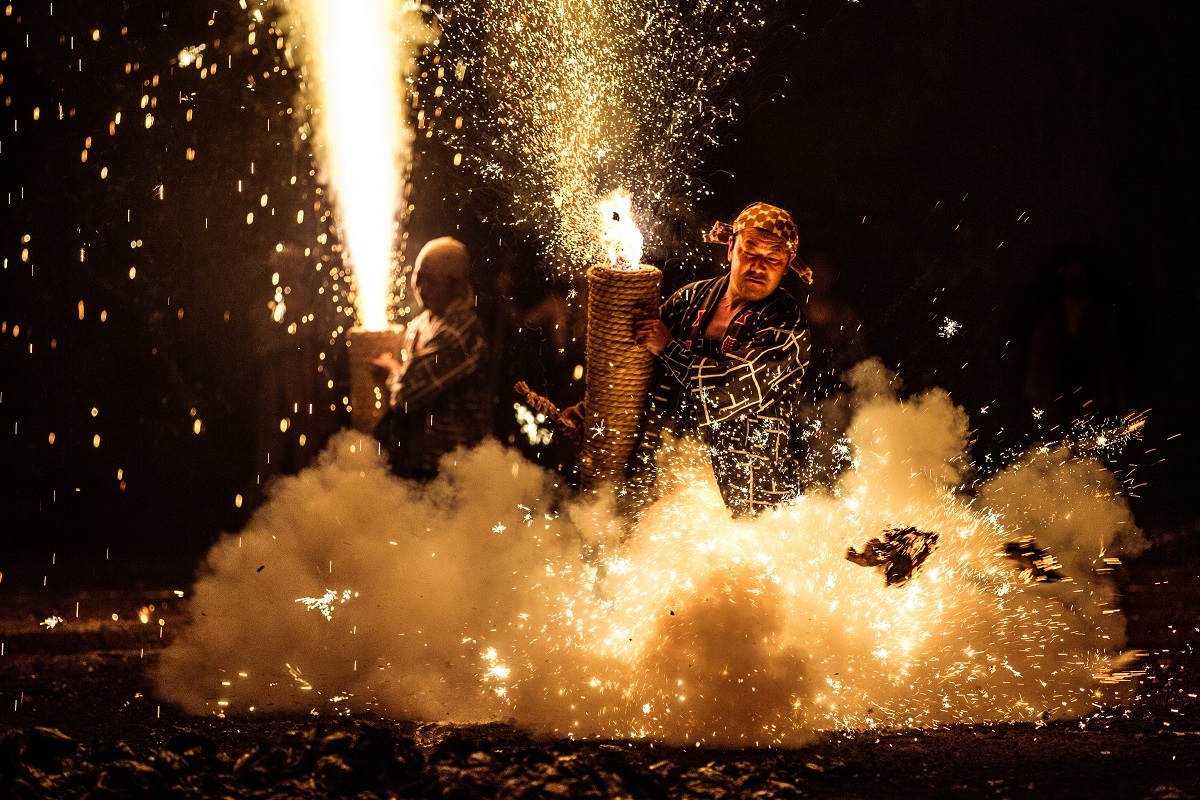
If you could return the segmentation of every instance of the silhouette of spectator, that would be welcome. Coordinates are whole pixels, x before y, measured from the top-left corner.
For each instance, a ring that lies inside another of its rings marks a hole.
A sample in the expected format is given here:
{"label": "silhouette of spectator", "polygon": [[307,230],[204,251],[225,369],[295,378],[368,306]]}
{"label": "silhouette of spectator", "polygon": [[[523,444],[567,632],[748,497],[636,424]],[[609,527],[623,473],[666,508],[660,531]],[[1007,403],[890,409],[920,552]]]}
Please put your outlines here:
{"label": "silhouette of spectator", "polygon": [[1127,411],[1125,370],[1112,307],[1096,296],[1089,267],[1082,259],[1074,258],[1066,263],[1060,275],[1059,289],[1051,302],[1037,318],[1032,333],[1024,388],[1027,399],[1036,415],[1041,414],[1042,424],[1052,428],[1064,426],[1074,419],[1120,415]]}

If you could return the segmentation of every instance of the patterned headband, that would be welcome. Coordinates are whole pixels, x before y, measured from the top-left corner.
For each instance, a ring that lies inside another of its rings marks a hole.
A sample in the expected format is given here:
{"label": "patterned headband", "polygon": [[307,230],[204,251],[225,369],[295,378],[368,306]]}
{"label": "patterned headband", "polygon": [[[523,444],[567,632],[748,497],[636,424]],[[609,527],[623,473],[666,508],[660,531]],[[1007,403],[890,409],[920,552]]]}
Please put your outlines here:
{"label": "patterned headband", "polygon": [[[756,202],[747,207],[741,212],[732,225],[718,221],[703,238],[705,242],[727,244],[739,233],[748,228],[757,228],[783,239],[790,252],[794,255],[799,243],[798,229],[791,215],[786,210],[761,202]],[[807,283],[812,284],[812,270],[797,257],[792,260],[790,265]]]}

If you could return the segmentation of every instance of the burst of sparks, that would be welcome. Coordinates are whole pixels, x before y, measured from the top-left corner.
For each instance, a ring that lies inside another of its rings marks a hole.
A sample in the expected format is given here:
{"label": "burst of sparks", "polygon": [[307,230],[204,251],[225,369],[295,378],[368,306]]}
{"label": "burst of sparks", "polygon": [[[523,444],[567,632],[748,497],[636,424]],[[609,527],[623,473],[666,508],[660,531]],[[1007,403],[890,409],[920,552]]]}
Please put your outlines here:
{"label": "burst of sparks", "polygon": [[[607,192],[626,186],[636,206],[660,222],[681,216],[703,187],[691,176],[702,155],[715,144],[717,131],[732,118],[734,106],[724,95],[752,62],[751,44],[760,38],[772,0],[711,0],[655,6],[628,0],[533,0],[482,0],[467,11],[443,15],[443,67],[448,111],[440,123],[426,116],[425,123],[438,129],[483,182],[503,195],[504,218],[542,238],[553,264],[564,273],[600,262],[606,254],[594,235],[596,202]],[[463,125],[463,116],[484,108],[492,110]],[[661,246],[665,237],[651,226],[646,235]]]}
{"label": "burst of sparks", "polygon": [[944,317],[943,321],[939,329],[939,335],[943,338],[949,338],[958,332],[961,328],[961,324],[958,322],[948,317]]}
{"label": "burst of sparks", "polygon": [[531,445],[548,445],[553,439],[554,431],[545,425],[547,419],[544,414],[534,412],[522,403],[516,402],[513,405],[520,431]]}
{"label": "burst of sparks", "polygon": [[198,69],[203,68],[203,53],[208,45],[202,43],[201,44],[188,47],[180,51],[176,60],[180,67],[194,66]]}
{"label": "burst of sparks", "polygon": [[1122,450],[1135,440],[1141,437],[1149,412],[1133,412],[1120,419],[1094,420],[1089,421],[1079,420],[1074,422],[1066,439],[1078,453],[1088,455],[1095,454],[1112,455]]}
{"label": "burst of sparks", "polygon": [[370,331],[387,327],[395,262],[396,221],[401,211],[401,189],[414,133],[404,109],[405,83],[416,69],[415,50],[434,35],[423,22],[419,3],[382,0],[292,0],[286,5],[292,14],[285,23],[286,58],[299,64],[303,101],[316,142],[315,153],[336,208],[336,218],[356,282],[359,322]]}
{"label": "burst of sparks", "polygon": [[344,604],[351,599],[358,596],[358,593],[348,589],[340,592],[328,588],[322,597],[306,597],[298,598],[294,601],[302,604],[309,610],[318,610],[328,621],[332,621],[332,614],[334,606]]}

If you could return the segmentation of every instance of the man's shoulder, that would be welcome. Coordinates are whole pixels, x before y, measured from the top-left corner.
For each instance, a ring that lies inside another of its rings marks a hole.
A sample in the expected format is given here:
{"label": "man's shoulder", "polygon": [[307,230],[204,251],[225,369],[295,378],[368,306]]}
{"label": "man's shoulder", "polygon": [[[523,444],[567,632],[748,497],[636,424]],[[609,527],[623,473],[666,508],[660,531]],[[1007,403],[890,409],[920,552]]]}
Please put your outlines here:
{"label": "man's shoulder", "polygon": [[790,292],[782,286],[778,286],[775,290],[762,301],[765,305],[772,306],[777,306],[781,308],[792,308],[799,309],[799,304]]}
{"label": "man's shoulder", "polygon": [[463,306],[452,310],[445,315],[442,325],[452,327],[458,329],[478,329],[482,330],[482,323],[475,309],[470,306]]}
{"label": "man's shoulder", "polygon": [[720,275],[715,277],[696,281],[685,285],[678,289],[671,295],[670,299],[674,301],[680,301],[689,302],[695,297],[705,295],[717,285],[727,279],[727,275]]}
{"label": "man's shoulder", "polygon": [[454,340],[468,350],[486,347],[486,337],[482,322],[474,309],[469,307],[452,310],[442,318],[435,339]]}
{"label": "man's shoulder", "polygon": [[800,305],[787,289],[779,287],[770,295],[759,302],[759,314],[764,323],[780,327],[798,328],[807,326],[807,320]]}

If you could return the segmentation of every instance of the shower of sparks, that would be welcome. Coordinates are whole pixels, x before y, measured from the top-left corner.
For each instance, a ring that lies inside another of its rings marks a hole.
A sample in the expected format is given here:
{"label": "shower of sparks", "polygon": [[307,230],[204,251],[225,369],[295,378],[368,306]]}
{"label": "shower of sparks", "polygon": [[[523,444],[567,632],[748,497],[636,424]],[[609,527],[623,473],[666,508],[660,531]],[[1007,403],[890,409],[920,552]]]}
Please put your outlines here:
{"label": "shower of sparks", "polygon": [[[668,222],[685,215],[694,197],[705,189],[691,174],[736,109],[728,91],[752,63],[751,43],[762,44],[773,0],[700,0],[694,3],[647,4],[628,0],[532,0],[480,0],[443,15],[443,55],[436,70],[441,82],[433,94],[446,100],[422,121],[433,130],[435,126],[458,153],[455,163],[463,163],[503,199],[495,204],[503,218],[540,237],[553,263],[565,271],[598,263],[606,256],[595,236],[595,207],[602,196],[624,186],[649,221]],[[664,245],[664,231],[648,230],[652,244]]]}
{"label": "shower of sparks", "polygon": [[[282,47],[284,32],[262,5],[241,0],[242,11],[217,13],[159,3],[110,6],[103,12],[103,36],[95,40],[84,14],[55,12],[56,4],[35,4],[5,19],[24,46],[8,48],[0,78],[17,86],[30,74],[45,78],[15,93],[1,147],[9,214],[16,227],[0,258],[0,296],[17,299],[0,320],[5,364],[0,409],[9,438],[1,449],[35,461],[46,446],[60,452],[60,466],[26,484],[32,508],[49,511],[65,498],[90,503],[105,495],[136,497],[150,464],[173,458],[180,432],[220,438],[221,420],[247,414],[241,400],[228,404],[214,421],[208,414],[216,397],[232,398],[249,383],[240,377],[225,383],[230,363],[255,363],[255,371],[281,369],[308,386],[306,402],[293,411],[298,396],[286,398],[292,424],[272,444],[265,469],[237,476],[240,497],[248,497],[285,463],[286,450],[324,441],[315,433],[350,402],[338,382],[339,338],[353,322],[352,291],[337,236],[332,235],[329,201],[312,168],[311,134],[297,125],[296,70]],[[78,415],[54,405],[13,426],[10,411],[30,404],[44,382],[62,377],[89,406],[120,409],[115,413]],[[253,342],[251,347],[203,363],[180,356],[206,347],[200,329],[227,343]],[[153,437],[137,429],[148,397],[158,408]],[[89,224],[61,227],[54,216],[88,214]],[[285,256],[293,266],[269,284],[275,258]],[[196,468],[216,472],[229,467],[210,461]],[[49,267],[68,262],[81,267],[68,273]],[[9,350],[23,354],[23,362],[9,360]],[[83,448],[96,457],[77,457]]]}
{"label": "shower of sparks", "polygon": [[183,67],[194,66],[198,69],[203,68],[203,53],[206,48],[206,44],[201,44],[185,48],[179,52],[176,60],[179,66]]}
{"label": "shower of sparks", "polygon": [[301,92],[315,142],[315,155],[335,207],[335,218],[355,280],[359,323],[368,330],[383,330],[389,322],[397,224],[402,208],[402,188],[414,134],[404,107],[406,85],[416,68],[415,50],[434,35],[423,20],[421,4],[389,0],[291,0],[285,4],[291,15],[284,20],[284,58],[299,65]]}
{"label": "shower of sparks", "polygon": [[335,590],[327,589],[324,595],[320,597],[310,597],[298,598],[294,601],[302,604],[309,610],[318,610],[328,621],[332,621],[332,614],[334,606],[344,604],[353,597],[357,597],[358,593],[348,589],[339,593]]}
{"label": "shower of sparks", "polygon": [[39,624],[49,630],[54,628],[65,621],[62,617],[55,615],[47,618],[40,623]]}
{"label": "shower of sparks", "polygon": [[1130,413],[1119,420],[1085,421],[1077,420],[1073,424],[1067,440],[1075,450],[1083,454],[1112,455],[1122,450],[1135,440],[1141,437],[1149,412]]}
{"label": "shower of sparks", "polygon": [[492,684],[494,693],[500,697],[505,697],[508,691],[503,682],[510,677],[511,669],[499,661],[499,656],[495,648],[487,648],[482,656],[486,666],[483,673],[482,679],[485,684]]}

